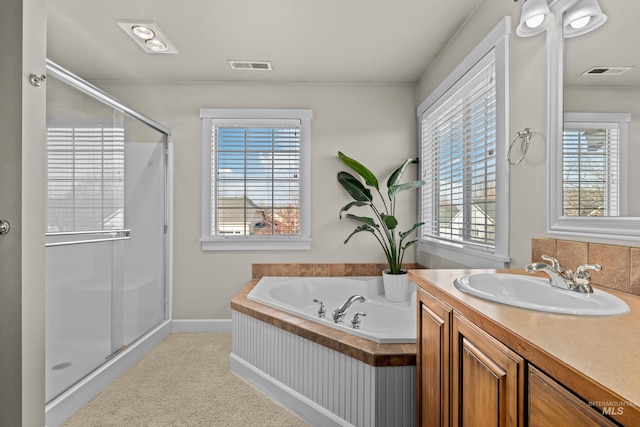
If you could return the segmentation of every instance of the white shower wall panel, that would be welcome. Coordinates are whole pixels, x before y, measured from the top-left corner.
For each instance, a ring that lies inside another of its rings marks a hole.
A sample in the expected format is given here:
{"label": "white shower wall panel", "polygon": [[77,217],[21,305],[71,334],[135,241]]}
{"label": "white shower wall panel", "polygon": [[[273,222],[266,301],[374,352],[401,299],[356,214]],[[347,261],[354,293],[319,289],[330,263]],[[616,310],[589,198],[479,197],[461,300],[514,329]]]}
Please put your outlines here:
{"label": "white shower wall panel", "polygon": [[46,273],[47,277],[46,306],[46,401],[50,400],[100,365],[111,352],[111,324],[112,306],[111,293],[113,277],[112,272],[113,242],[93,243],[90,248],[86,245],[55,246],[46,248]]}
{"label": "white shower wall panel", "polygon": [[125,228],[132,230],[131,239],[126,242],[123,261],[124,278],[123,283],[124,288],[122,311],[122,340],[124,345],[128,345],[160,323],[164,318],[165,291],[163,286],[164,280],[165,251],[163,250],[165,235],[164,227],[165,223],[165,145],[157,143],[132,142],[125,145]]}

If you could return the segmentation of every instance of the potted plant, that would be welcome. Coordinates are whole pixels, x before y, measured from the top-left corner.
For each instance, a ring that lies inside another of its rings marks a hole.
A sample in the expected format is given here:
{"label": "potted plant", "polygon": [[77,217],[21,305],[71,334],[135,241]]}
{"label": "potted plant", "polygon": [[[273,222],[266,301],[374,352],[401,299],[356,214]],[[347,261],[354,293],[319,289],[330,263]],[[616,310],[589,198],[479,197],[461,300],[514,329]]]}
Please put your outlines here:
{"label": "potted plant", "polygon": [[[371,233],[379,243],[387,259],[388,269],[383,271],[383,277],[386,298],[391,301],[405,301],[409,295],[409,284],[407,271],[401,268],[405,252],[411,246],[418,240],[409,236],[424,223],[419,221],[406,231],[397,230],[398,222],[395,216],[397,194],[402,191],[417,188],[425,184],[422,180],[403,183],[399,183],[409,164],[418,163],[418,159],[409,158],[390,175],[386,184],[387,189],[386,196],[381,192],[378,179],[371,171],[359,162],[338,151],[338,156],[344,164],[357,173],[365,183],[348,172],[340,171],[337,176],[338,181],[354,200],[341,209],[339,215],[340,219],[345,217],[360,223],[344,242],[345,244],[356,234],[362,232]],[[355,207],[368,207],[374,216],[361,216],[345,213]],[[374,189],[381,203],[376,205],[372,192],[370,188]]]}

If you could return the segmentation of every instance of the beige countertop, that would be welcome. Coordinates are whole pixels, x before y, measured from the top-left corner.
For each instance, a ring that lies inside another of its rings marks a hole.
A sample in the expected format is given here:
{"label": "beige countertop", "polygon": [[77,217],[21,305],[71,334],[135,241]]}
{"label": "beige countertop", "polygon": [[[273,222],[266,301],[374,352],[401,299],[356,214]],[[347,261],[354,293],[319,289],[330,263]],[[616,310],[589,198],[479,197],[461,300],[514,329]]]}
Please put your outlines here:
{"label": "beige countertop", "polygon": [[[640,297],[606,289],[602,289],[621,298],[630,306],[630,313],[618,316],[580,316],[540,312],[487,301],[464,293],[456,289],[453,284],[454,279],[463,274],[478,272],[495,272],[496,270],[461,269],[457,270],[411,270],[411,277],[420,287],[449,304],[527,360],[553,377],[578,394],[590,404],[601,408],[608,406],[624,406],[623,414],[612,417],[625,425],[640,425]],[[503,273],[528,274],[522,270],[498,270]]]}

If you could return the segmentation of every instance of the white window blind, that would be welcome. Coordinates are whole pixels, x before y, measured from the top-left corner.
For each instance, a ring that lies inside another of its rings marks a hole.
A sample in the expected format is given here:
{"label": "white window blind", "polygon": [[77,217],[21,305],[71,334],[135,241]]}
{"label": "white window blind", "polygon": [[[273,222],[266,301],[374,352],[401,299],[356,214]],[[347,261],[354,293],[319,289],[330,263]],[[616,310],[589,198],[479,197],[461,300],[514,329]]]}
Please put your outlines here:
{"label": "white window blind", "polygon": [[435,103],[421,115],[421,159],[423,178],[428,183],[422,187],[422,213],[425,224],[422,228],[422,238],[426,240],[453,243],[465,247],[474,247],[486,251],[493,252],[496,242],[496,98],[495,56],[493,50],[471,69]]}
{"label": "white window blind", "polygon": [[593,123],[565,122],[563,136],[562,164],[563,188],[563,215],[580,217],[587,216],[618,216],[620,199],[620,132],[618,123]]}
{"label": "white window blind", "polygon": [[116,127],[49,127],[47,133],[47,232],[116,230],[124,228],[124,129]]}
{"label": "white window blind", "polygon": [[258,123],[244,120],[212,119],[211,124],[211,165],[212,175],[211,226],[212,236],[300,236],[300,197],[301,125],[299,120],[262,120]]}

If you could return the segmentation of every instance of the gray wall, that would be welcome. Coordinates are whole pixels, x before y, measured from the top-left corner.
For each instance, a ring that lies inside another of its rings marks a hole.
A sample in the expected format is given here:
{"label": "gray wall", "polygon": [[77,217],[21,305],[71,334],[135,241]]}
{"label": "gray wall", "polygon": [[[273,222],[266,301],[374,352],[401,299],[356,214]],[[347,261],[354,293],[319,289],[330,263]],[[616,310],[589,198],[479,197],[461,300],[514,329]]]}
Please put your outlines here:
{"label": "gray wall", "polygon": [[[509,144],[518,131],[528,128],[532,129],[533,135],[527,156],[519,165],[510,167],[510,226],[509,249],[512,267],[521,267],[531,261],[531,237],[546,235],[546,169],[547,99],[546,92],[547,80],[546,39],[545,34],[527,38],[520,38],[514,32],[519,21],[522,2],[517,3],[500,0],[484,0],[472,18],[467,21],[440,56],[423,76],[417,87],[417,103],[421,103],[437,86],[505,16],[511,16],[512,30],[509,40],[509,106],[508,110]],[[456,263],[419,253],[418,262],[437,268],[459,267]]]}
{"label": "gray wall", "polygon": [[[383,262],[376,244],[362,235],[345,246],[341,242],[354,226],[337,220],[337,211],[347,200],[335,181],[335,175],[342,167],[334,156],[339,149],[365,162],[374,171],[389,170],[402,159],[416,153],[416,108],[504,16],[512,16],[512,32],[509,39],[509,143],[520,129],[532,128],[533,134],[526,160],[510,168],[510,227],[509,250],[513,267],[521,267],[531,260],[531,238],[549,236],[546,231],[547,189],[546,153],[547,138],[547,55],[545,34],[521,39],[515,33],[523,3],[500,0],[484,0],[416,85],[296,84],[173,83],[169,84],[110,82],[95,82],[98,86],[147,115],[172,128],[175,146],[174,249],[174,286],[173,315],[175,319],[230,318],[229,299],[250,279],[250,264],[257,262],[329,263],[338,262]],[[315,111],[312,123],[312,178],[313,242],[311,252],[202,252],[198,241],[201,225],[201,137],[198,112],[201,107],[275,108],[311,108]],[[457,267],[457,263],[418,253],[416,260],[423,264],[441,268]],[[407,223],[415,218],[415,195],[403,199],[403,220]]]}
{"label": "gray wall", "polygon": [[0,146],[2,150],[0,157],[0,219],[9,220],[12,225],[11,233],[0,237],[0,351],[0,426],[44,426],[44,163],[45,88],[33,88],[28,81],[29,73],[42,74],[45,70],[46,32],[46,2],[42,0],[0,1],[0,100]]}
{"label": "gray wall", "polygon": [[[405,158],[416,155],[415,85],[331,84],[247,84],[219,83],[132,84],[108,82],[94,82],[100,87],[127,104],[171,128],[175,152],[174,183],[174,243],[173,318],[178,319],[227,319],[231,317],[229,299],[251,279],[251,263],[354,263],[385,262],[372,236],[363,234],[356,236],[345,246],[343,242],[355,226],[351,221],[338,219],[338,211],[350,200],[336,181],[336,173],[344,168],[337,158],[338,149],[360,160],[372,170],[386,178]],[[239,108],[309,108],[313,109],[312,130],[312,247],[310,251],[202,251],[200,245],[202,213],[202,134],[199,110],[206,107]],[[408,229],[415,221],[415,194],[401,194],[400,220]],[[406,257],[407,262],[414,262],[412,253]],[[418,174],[416,167],[407,174]]]}

